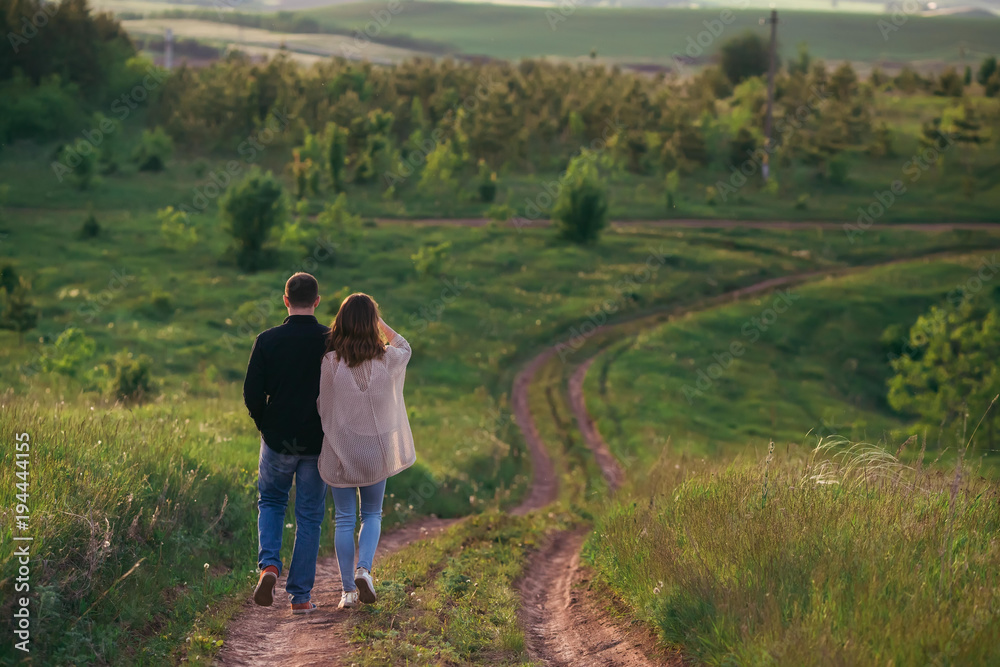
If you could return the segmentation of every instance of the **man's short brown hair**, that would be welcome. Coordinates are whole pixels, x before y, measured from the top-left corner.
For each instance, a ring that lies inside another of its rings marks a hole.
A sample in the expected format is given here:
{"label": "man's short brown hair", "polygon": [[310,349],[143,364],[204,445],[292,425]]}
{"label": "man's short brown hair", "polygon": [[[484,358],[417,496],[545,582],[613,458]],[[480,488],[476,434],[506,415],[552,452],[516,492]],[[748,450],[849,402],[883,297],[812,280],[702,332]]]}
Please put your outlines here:
{"label": "man's short brown hair", "polygon": [[288,298],[289,303],[292,307],[307,308],[313,306],[319,294],[318,283],[314,276],[310,274],[302,272],[297,272],[290,277],[286,282],[284,295]]}

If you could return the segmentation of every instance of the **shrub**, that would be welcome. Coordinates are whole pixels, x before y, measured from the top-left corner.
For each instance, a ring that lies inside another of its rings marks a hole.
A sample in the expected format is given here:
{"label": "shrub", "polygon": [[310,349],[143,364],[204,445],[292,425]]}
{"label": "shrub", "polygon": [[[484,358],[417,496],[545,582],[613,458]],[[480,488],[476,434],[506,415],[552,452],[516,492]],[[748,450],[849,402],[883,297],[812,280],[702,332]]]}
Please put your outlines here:
{"label": "shrub", "polygon": [[721,68],[731,83],[737,84],[748,78],[762,75],[768,71],[769,61],[769,49],[761,37],[751,32],[747,32],[743,35],[727,41],[722,47],[721,60]]}
{"label": "shrub", "polygon": [[998,71],[997,56],[989,56],[982,61],[976,79],[980,85],[985,87],[993,75]]}
{"label": "shrub", "polygon": [[344,187],[344,170],[347,158],[347,147],[348,131],[333,123],[327,123],[322,139],[323,153],[334,191],[341,192]]}
{"label": "shrub", "polygon": [[131,352],[123,351],[114,357],[112,361],[106,364],[110,377],[108,388],[110,394],[114,399],[127,403],[140,403],[155,395],[155,384],[151,373],[152,361],[147,355],[141,355],[136,358]]}
{"label": "shrub", "polygon": [[676,168],[668,172],[665,179],[666,202],[667,214],[668,216],[672,215],[676,206],[676,199],[680,181],[679,172]]}
{"label": "shrub", "polygon": [[848,181],[849,168],[850,166],[848,159],[842,155],[837,155],[829,161],[828,168],[829,179],[832,184],[840,186],[845,185]]}
{"label": "shrub", "polygon": [[163,291],[155,291],[150,296],[149,301],[142,309],[145,314],[152,319],[161,321],[169,319],[173,314],[175,310],[175,305],[171,294]]}
{"label": "shrub", "polygon": [[415,270],[420,277],[426,277],[440,274],[446,261],[450,255],[451,242],[444,242],[436,245],[423,246],[415,254],[411,255]]}
{"label": "shrub", "polygon": [[38,313],[30,296],[31,284],[25,277],[19,276],[16,285],[11,286],[6,284],[0,287],[0,329],[5,329],[17,332],[19,343],[23,343],[23,333],[37,327]]}
{"label": "shrub", "polygon": [[173,151],[173,142],[171,138],[162,127],[157,126],[154,130],[144,130],[139,143],[133,153],[133,160],[137,165],[140,171],[160,172],[166,168],[166,163]]}
{"label": "shrub", "polygon": [[705,203],[710,206],[715,206],[718,202],[718,191],[715,187],[710,185],[705,187]]}
{"label": "shrub", "polygon": [[171,205],[157,212],[157,217],[161,224],[160,231],[166,245],[179,250],[187,250],[196,245],[198,240],[197,229],[190,224],[187,214],[182,211],[175,210]]}
{"label": "shrub", "polygon": [[493,204],[487,209],[486,214],[487,219],[495,226],[503,225],[516,215],[515,209],[507,204]]}
{"label": "shrub", "polygon": [[81,239],[92,239],[98,237],[102,230],[100,225],[93,212],[89,212],[83,223],[79,234]]}
{"label": "shrub", "polygon": [[[95,149],[88,143],[81,139],[75,146],[67,144],[62,147],[59,152],[59,159],[67,164],[69,171],[69,177],[79,190],[88,190],[96,183],[98,160]],[[82,145],[86,145],[90,149],[81,152],[77,149]]]}
{"label": "shrub", "polygon": [[733,166],[738,167],[749,160],[751,156],[757,148],[757,140],[753,133],[745,127],[741,127],[734,138],[730,142],[730,161]]}
{"label": "shrub", "polygon": [[801,193],[798,197],[794,206],[795,210],[808,210],[808,202],[811,196],[807,193]]}
{"label": "shrub", "polygon": [[93,357],[96,350],[96,345],[94,339],[87,336],[80,328],[71,327],[63,331],[52,345],[43,349],[40,359],[40,365],[43,371],[52,372],[71,377],[75,377],[82,365]]}
{"label": "shrub", "polygon": [[287,201],[283,187],[270,171],[264,172],[254,165],[242,180],[231,185],[220,199],[219,206],[221,215],[227,230],[234,239],[237,264],[244,270],[252,272],[262,268],[266,264],[265,248],[274,229],[283,226],[287,216]]}
{"label": "shrub", "polygon": [[491,203],[495,200],[497,189],[497,173],[490,170],[484,159],[479,161],[479,176],[478,191],[480,199],[483,203]]}
{"label": "shrub", "polygon": [[562,185],[552,210],[553,221],[562,238],[579,243],[592,243],[598,239],[601,231],[607,224],[608,201],[606,188],[600,178],[593,151],[584,149],[579,156],[574,157],[570,162],[562,180]]}

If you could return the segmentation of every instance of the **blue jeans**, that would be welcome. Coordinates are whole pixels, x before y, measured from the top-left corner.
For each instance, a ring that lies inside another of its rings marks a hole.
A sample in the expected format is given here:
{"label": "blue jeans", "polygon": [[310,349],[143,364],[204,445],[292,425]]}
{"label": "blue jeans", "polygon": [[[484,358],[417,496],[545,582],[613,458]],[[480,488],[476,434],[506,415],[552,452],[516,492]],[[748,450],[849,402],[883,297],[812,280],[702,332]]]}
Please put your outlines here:
{"label": "blue jeans", "polygon": [[380,536],[382,509],[386,480],[370,486],[347,488],[331,488],[335,506],[335,546],[344,592],[356,590],[354,581],[355,559],[355,543],[354,534],[357,518],[358,497],[360,494],[361,518],[361,527],[358,539],[358,556],[357,565],[370,571]]}
{"label": "blue jeans", "polygon": [[318,455],[304,456],[280,454],[269,448],[262,440],[259,460],[258,501],[259,516],[258,520],[259,546],[258,564],[260,569],[273,565],[281,572],[282,564],[280,556],[285,517],[293,476],[295,483],[295,513],[296,527],[294,547],[285,587],[292,604],[309,602],[314,584],[321,528],[325,510],[326,485],[320,477],[317,465]]}

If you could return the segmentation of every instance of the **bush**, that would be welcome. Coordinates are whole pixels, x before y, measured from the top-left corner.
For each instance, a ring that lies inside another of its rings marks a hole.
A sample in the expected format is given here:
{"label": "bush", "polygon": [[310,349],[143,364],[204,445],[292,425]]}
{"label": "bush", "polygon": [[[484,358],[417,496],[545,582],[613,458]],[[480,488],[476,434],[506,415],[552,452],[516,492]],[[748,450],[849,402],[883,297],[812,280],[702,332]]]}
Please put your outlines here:
{"label": "bush", "polygon": [[81,227],[80,234],[80,239],[92,239],[98,237],[102,230],[93,212],[89,212]]}
{"label": "bush", "polygon": [[486,216],[490,223],[496,226],[505,224],[514,217],[516,213],[515,209],[507,204],[493,204],[486,210]]}
{"label": "bush", "polygon": [[52,345],[44,348],[40,357],[40,365],[43,371],[52,372],[71,377],[75,377],[83,364],[92,358],[96,350],[96,344],[93,338],[86,336],[82,330],[73,326],[63,331]]}
{"label": "bush", "polygon": [[829,179],[832,184],[840,186],[845,185],[849,179],[848,177],[850,165],[848,159],[842,155],[838,155],[830,160],[828,166]]}
{"label": "bush", "polygon": [[155,395],[155,384],[151,374],[152,361],[146,354],[135,358],[131,352],[123,351],[117,355],[107,365],[110,376],[108,387],[109,393],[114,399],[127,403],[140,403]]}
{"label": "bush", "polygon": [[188,215],[182,211],[175,210],[171,205],[157,212],[157,217],[161,224],[160,231],[166,245],[179,250],[187,250],[196,245],[198,240],[197,229],[189,223]]}
{"label": "bush", "polygon": [[676,208],[676,200],[680,181],[679,172],[676,168],[668,172],[665,179],[666,203],[667,213],[668,217],[671,216]]}
{"label": "bush", "polygon": [[252,272],[264,267],[266,263],[265,248],[274,229],[282,226],[288,216],[287,201],[284,188],[270,171],[264,172],[254,165],[242,180],[231,185],[220,199],[219,208],[225,227],[234,239],[237,264],[244,270]]}
{"label": "bush", "polygon": [[495,200],[497,189],[497,174],[490,169],[484,160],[480,160],[479,165],[479,176],[478,191],[481,203],[491,203]]}
{"label": "bush", "polygon": [[762,75],[768,71],[769,65],[769,50],[763,39],[755,33],[749,32],[743,35],[730,40],[722,46],[721,61],[721,68],[731,82],[735,85],[749,78]]}
{"label": "bush", "polygon": [[168,320],[174,313],[175,309],[175,305],[171,294],[163,291],[156,291],[151,294],[148,303],[143,306],[142,311],[151,319],[163,321]]}
{"label": "bush", "polygon": [[562,181],[562,186],[552,210],[553,221],[562,238],[579,243],[589,243],[596,242],[602,229],[607,225],[608,201],[606,187],[600,179],[593,152],[585,149],[570,161]]}
{"label": "bush", "polygon": [[444,242],[439,244],[421,247],[415,254],[411,255],[415,270],[420,277],[426,277],[440,274],[446,261],[450,255],[451,242]]}
{"label": "bush", "polygon": [[710,206],[715,206],[718,202],[718,190],[713,186],[705,186],[705,203]]}
{"label": "bush", "polygon": [[160,172],[166,168],[166,163],[173,151],[173,141],[163,128],[158,126],[153,130],[144,130],[139,143],[133,153],[133,160],[137,165],[140,171]]}
{"label": "bush", "polygon": [[730,142],[730,161],[732,166],[739,167],[749,160],[757,147],[757,140],[753,133],[745,127],[741,127],[734,138]]}
{"label": "bush", "polygon": [[0,329],[5,329],[17,332],[19,344],[23,342],[23,333],[37,327],[38,312],[30,296],[31,286],[30,282],[22,276],[18,277],[16,284],[12,285],[5,284],[8,277],[4,276],[5,285],[0,286]]}

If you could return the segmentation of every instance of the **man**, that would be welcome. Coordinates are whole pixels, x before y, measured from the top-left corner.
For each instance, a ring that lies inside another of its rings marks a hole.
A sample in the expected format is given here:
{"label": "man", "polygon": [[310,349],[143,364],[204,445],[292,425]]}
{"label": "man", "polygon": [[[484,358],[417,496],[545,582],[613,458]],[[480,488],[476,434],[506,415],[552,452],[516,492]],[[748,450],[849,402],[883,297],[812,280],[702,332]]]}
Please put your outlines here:
{"label": "man", "polygon": [[314,312],[320,301],[318,283],[312,275],[300,272],[291,276],[286,283],[283,300],[289,315],[282,324],[257,335],[248,365],[244,388],[245,404],[261,435],[258,490],[259,567],[261,571],[254,595],[255,604],[269,607],[273,602],[273,590],[282,567],[280,556],[285,515],[293,478],[296,486],[295,501],[296,529],[294,547],[285,587],[290,599],[292,614],[307,614],[316,608],[310,599],[314,581],[327,487],[319,475],[317,464],[324,436],[317,408],[321,363],[325,352],[328,329],[317,321]]}

